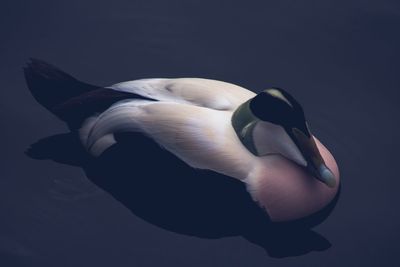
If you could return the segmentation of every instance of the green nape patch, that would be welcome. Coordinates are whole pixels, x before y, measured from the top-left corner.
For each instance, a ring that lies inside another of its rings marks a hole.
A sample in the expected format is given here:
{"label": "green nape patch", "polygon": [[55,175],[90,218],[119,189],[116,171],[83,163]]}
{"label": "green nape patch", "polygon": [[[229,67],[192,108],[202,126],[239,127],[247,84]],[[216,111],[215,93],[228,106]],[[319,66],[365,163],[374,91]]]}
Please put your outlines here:
{"label": "green nape patch", "polygon": [[258,153],[255,147],[252,134],[253,129],[259,120],[258,118],[254,116],[250,109],[249,104],[251,100],[250,99],[238,107],[233,114],[231,120],[232,125],[239,139],[246,148],[254,155],[258,156]]}

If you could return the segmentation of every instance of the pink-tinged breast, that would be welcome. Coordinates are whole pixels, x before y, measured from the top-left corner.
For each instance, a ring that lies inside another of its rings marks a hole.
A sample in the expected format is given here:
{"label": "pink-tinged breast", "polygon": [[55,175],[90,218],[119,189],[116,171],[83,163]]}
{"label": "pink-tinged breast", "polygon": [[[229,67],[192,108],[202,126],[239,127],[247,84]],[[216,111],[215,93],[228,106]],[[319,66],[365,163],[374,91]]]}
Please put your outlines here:
{"label": "pink-tinged breast", "polygon": [[324,145],[315,138],[316,143],[321,154],[326,164],[334,174],[337,182],[335,188],[330,188],[315,178],[310,175],[296,164],[278,155],[271,155],[263,157],[260,163],[246,180],[249,191],[255,201],[267,211],[272,221],[278,222],[298,219],[312,214],[320,210],[330,203],[338,191],[338,187],[340,182],[338,167],[334,158]]}

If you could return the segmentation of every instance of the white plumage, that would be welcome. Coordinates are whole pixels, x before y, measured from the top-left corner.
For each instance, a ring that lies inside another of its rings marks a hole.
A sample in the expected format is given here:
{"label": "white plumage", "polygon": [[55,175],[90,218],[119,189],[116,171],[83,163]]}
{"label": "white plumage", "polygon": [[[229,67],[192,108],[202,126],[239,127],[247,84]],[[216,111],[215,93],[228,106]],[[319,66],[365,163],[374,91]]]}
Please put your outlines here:
{"label": "white plumage", "polygon": [[[28,86],[36,100],[61,119],[65,121],[73,132],[78,129],[81,143],[90,154],[97,157],[116,142],[115,134],[121,132],[138,132],[151,138],[162,147],[193,168],[210,170],[242,181],[255,201],[266,210],[271,220],[276,222],[294,220],[315,214],[319,211],[330,211],[329,205],[337,194],[339,186],[339,172],[334,158],[324,146],[311,135],[301,106],[292,96],[282,89],[272,88],[265,90],[258,94],[239,86],[221,81],[195,78],[165,79],[143,79],[119,83],[105,88],[81,82],[58,69],[40,60],[32,60],[24,70]],[[147,153],[143,150],[131,153]],[[134,172],[131,179],[135,179]],[[133,165],[141,162],[132,162]]]}
{"label": "white plumage", "polygon": [[[183,78],[179,79],[145,79],[119,83],[108,87],[114,90],[133,93],[154,99],[159,101],[153,101],[136,99],[120,101],[114,104],[102,113],[87,119],[80,130],[80,136],[82,143],[89,152],[96,157],[115,142],[114,133],[127,131],[140,132],[150,137],[163,147],[194,168],[208,169],[238,179],[246,183],[253,197],[262,207],[266,209],[272,220],[277,221],[291,220],[303,217],[319,210],[332,200],[338,188],[329,188],[303,171],[296,165],[275,151],[265,156],[260,157],[256,156],[247,150],[240,141],[233,128],[231,121],[233,113],[239,106],[256,95],[256,94],[242,87],[229,83],[213,80],[193,78]],[[339,178],[337,166],[331,154],[317,141],[320,152],[337,179]],[[288,146],[287,138],[281,142]],[[271,139],[267,136],[272,144],[278,141]],[[303,160],[299,157],[298,164]]]}

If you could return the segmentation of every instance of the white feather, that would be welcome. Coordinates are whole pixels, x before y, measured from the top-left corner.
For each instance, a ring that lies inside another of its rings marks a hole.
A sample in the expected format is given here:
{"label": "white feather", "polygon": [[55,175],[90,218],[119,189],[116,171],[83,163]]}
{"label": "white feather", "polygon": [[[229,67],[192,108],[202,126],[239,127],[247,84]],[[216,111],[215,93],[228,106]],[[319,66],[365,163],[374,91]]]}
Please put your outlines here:
{"label": "white feather", "polygon": [[241,104],[248,99],[255,96],[256,94],[242,87],[233,84],[215,80],[196,78],[179,78],[177,79],[144,79],[125,82],[115,84],[109,87],[115,90],[134,93],[161,101],[169,101],[194,105],[220,110],[234,110]]}
{"label": "white feather", "polygon": [[308,164],[297,147],[289,136],[285,131],[282,126],[273,124],[269,122],[258,122],[255,127],[253,131],[253,138],[255,146],[259,155],[279,154],[295,162],[300,165],[305,166]]}
{"label": "white feather", "polygon": [[241,144],[231,126],[230,121],[231,112],[221,111],[195,106],[170,102],[157,102],[132,100],[112,107],[99,116],[88,136],[86,146],[93,155],[99,155],[93,151],[103,151],[107,148],[98,148],[102,145],[109,145],[108,141],[97,143],[105,136],[118,132],[140,132],[149,136],[162,146],[177,156],[189,165],[196,168],[213,170],[243,180],[251,167],[251,162],[254,156]]}
{"label": "white feather", "polygon": [[[260,157],[255,156],[246,149],[238,138],[231,124],[232,113],[240,105],[256,95],[253,92],[233,84],[212,80],[193,78],[183,78],[181,79],[147,79],[125,82],[113,85],[108,88],[115,90],[134,93],[154,99],[159,101],[137,100],[126,100],[118,102],[98,116],[91,117],[86,120],[80,131],[80,137],[83,144],[92,155],[97,156],[104,152],[108,147],[115,143],[114,133],[121,132],[139,132],[150,137],[160,145],[194,168],[207,169],[238,179],[246,183],[254,199],[267,210],[273,220],[285,220],[298,218],[320,209],[333,198],[337,189],[332,190],[323,185],[315,179],[307,176],[293,164],[282,157],[275,155]],[[255,142],[258,148],[265,152],[269,150],[276,152],[282,150],[287,154],[297,155],[292,159],[300,164],[304,162],[295,152],[293,147],[280,131],[270,132],[269,141],[260,137],[267,133],[261,124],[256,130]],[[328,151],[324,147],[322,152],[331,157]],[[277,138],[278,142],[274,143]]]}

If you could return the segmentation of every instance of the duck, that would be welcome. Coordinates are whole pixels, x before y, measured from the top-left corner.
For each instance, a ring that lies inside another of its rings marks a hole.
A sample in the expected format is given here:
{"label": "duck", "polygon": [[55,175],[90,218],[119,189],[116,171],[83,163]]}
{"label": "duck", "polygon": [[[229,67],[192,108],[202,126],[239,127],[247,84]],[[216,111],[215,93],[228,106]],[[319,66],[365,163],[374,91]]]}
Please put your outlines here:
{"label": "duck", "polygon": [[[98,158],[118,142],[117,135],[121,133],[133,133],[143,135],[159,146],[160,150],[167,151],[176,160],[198,171],[204,170],[237,180],[244,184],[253,201],[263,210],[271,222],[279,224],[318,217],[316,225],[320,223],[326,218],[327,211],[331,212],[340,192],[340,178],[338,165],[329,150],[312,134],[301,105],[288,91],[278,87],[271,87],[256,93],[241,86],[222,81],[202,78],[147,78],[121,82],[108,86],[98,86],[83,82],[43,60],[31,59],[24,68],[24,74],[28,89],[37,102],[67,124],[68,128],[78,136],[81,145],[89,156]],[[157,166],[156,156],[154,158],[153,166]]]}

